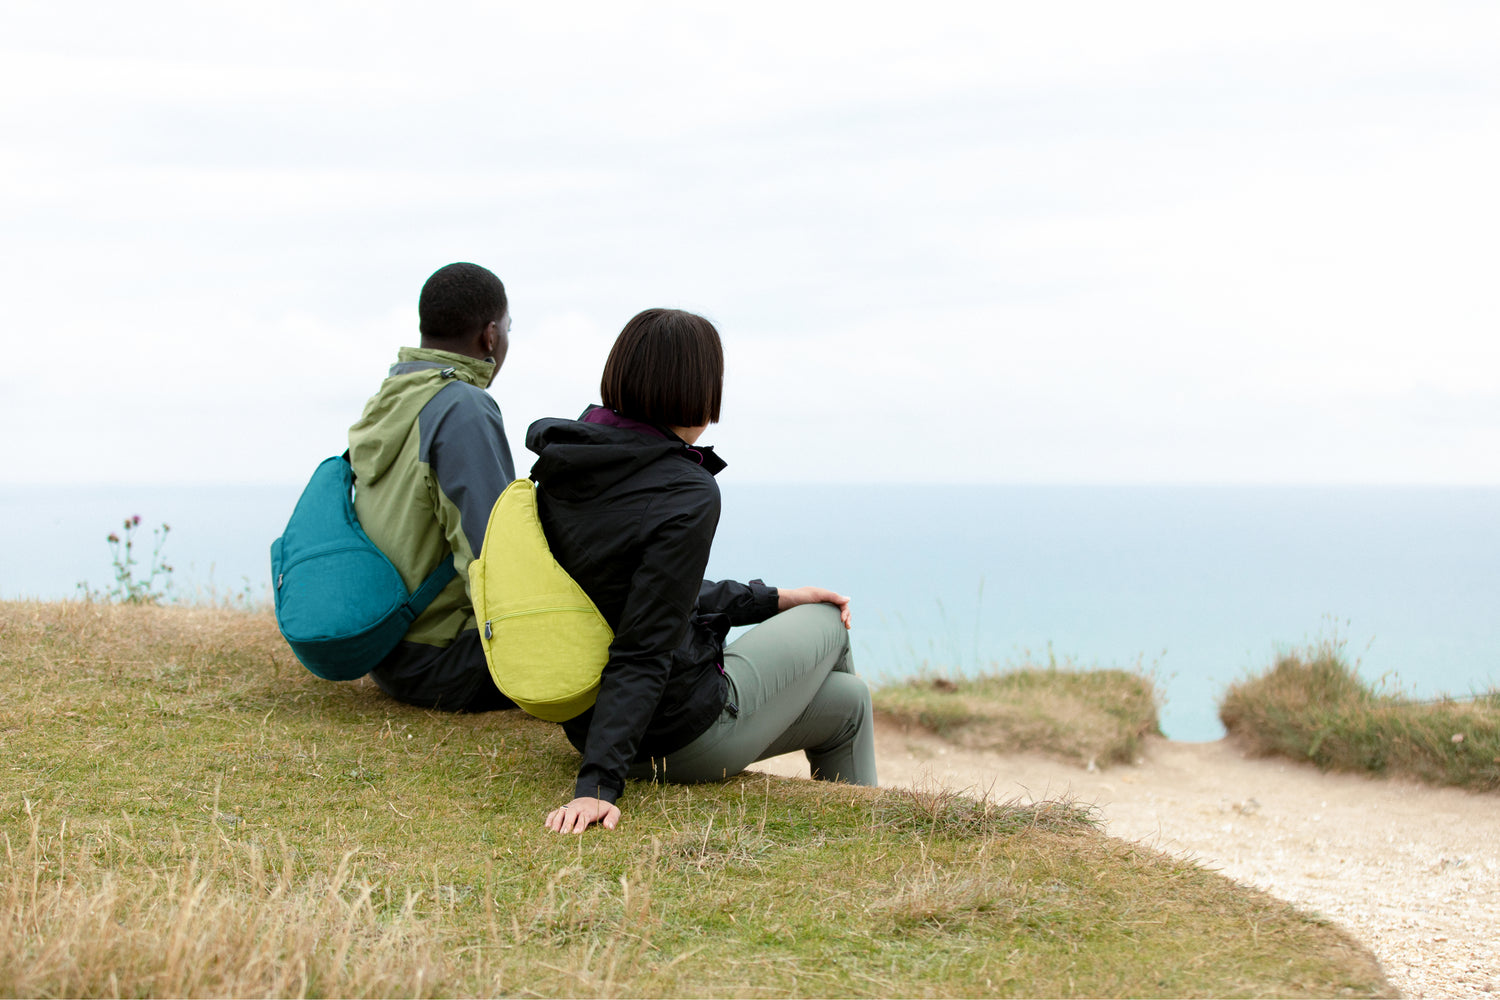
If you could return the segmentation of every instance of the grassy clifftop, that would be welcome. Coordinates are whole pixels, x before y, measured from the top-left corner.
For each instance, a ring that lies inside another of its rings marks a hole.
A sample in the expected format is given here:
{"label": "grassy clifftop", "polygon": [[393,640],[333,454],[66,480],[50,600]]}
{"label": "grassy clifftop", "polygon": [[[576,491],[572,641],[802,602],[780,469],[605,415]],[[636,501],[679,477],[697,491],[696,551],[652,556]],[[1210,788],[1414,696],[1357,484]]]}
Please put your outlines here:
{"label": "grassy clifftop", "polygon": [[557,728],[510,713],[455,717],[394,705],[366,682],[336,685],[314,680],[291,657],[268,616],[207,609],[0,603],[0,744],[8,773],[0,788],[5,867],[0,886],[0,995],[480,995],[1383,995],[1389,989],[1371,956],[1337,929],[1192,864],[1102,836],[1083,807],[1064,802],[1006,804],[892,789],[870,790],[753,775],[706,787],[631,785],[620,830],[560,838],[541,829],[542,814],[569,793],[576,758]]}

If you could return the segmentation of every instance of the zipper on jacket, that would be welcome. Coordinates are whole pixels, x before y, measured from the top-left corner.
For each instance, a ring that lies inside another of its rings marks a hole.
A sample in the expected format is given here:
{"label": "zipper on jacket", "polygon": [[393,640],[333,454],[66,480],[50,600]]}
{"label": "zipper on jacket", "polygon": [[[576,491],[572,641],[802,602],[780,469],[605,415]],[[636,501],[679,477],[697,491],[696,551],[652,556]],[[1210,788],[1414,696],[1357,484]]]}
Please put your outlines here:
{"label": "zipper on jacket", "polygon": [[728,678],[722,660],[717,660],[715,665],[719,673],[725,680],[725,708],[729,713],[731,717],[738,717],[739,709],[731,694],[733,687]]}

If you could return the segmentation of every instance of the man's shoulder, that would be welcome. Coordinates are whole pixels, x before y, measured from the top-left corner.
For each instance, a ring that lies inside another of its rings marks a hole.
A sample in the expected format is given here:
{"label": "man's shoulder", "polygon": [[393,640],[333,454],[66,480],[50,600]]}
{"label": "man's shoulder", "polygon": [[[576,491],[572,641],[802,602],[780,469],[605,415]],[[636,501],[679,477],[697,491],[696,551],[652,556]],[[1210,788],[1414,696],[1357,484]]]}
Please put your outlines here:
{"label": "man's shoulder", "polygon": [[450,435],[467,431],[502,426],[499,404],[489,393],[467,382],[453,381],[438,390],[417,415],[417,423],[424,439],[435,435]]}
{"label": "man's shoulder", "polygon": [[462,380],[454,380],[445,385],[425,404],[419,415],[419,421],[424,425],[437,425],[445,423],[480,421],[492,423],[500,417],[498,402],[486,391]]}
{"label": "man's shoulder", "polygon": [[453,381],[441,388],[422,409],[417,420],[420,440],[420,451],[424,462],[436,446],[452,457],[471,453],[477,456],[486,452],[479,447],[487,444],[491,449],[504,438],[504,425],[497,402],[484,390],[462,381]]}

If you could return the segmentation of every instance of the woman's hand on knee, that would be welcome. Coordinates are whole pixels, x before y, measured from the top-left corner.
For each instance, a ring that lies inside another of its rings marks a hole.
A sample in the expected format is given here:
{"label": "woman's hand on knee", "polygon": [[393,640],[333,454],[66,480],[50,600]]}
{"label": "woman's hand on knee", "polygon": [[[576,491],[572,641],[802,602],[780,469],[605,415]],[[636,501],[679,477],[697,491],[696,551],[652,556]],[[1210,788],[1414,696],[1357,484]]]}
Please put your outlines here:
{"label": "woman's hand on knee", "polygon": [[597,822],[610,831],[617,826],[621,813],[618,807],[601,799],[591,798],[576,798],[566,805],[553,810],[546,816],[545,825],[549,830],[562,833],[581,833],[589,826]]}
{"label": "woman's hand on knee", "polygon": [[806,604],[825,603],[835,606],[840,611],[840,618],[845,628],[850,628],[852,620],[850,605],[851,598],[821,587],[807,586],[793,589],[778,589],[778,611],[785,611],[792,607]]}

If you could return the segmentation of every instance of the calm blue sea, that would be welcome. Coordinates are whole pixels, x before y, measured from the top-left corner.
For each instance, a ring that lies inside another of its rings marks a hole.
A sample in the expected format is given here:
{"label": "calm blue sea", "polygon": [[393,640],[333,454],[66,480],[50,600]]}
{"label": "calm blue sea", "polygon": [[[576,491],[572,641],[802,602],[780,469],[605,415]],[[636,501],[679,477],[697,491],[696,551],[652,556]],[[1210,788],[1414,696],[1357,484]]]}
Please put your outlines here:
{"label": "calm blue sea", "polygon": [[[1168,693],[1163,727],[1174,739],[1205,740],[1222,735],[1213,703],[1228,682],[1269,664],[1278,649],[1337,635],[1366,675],[1420,696],[1466,693],[1500,683],[1500,489],[1239,487],[743,486],[729,481],[710,575],[793,585],[816,582],[855,596],[855,648],[861,672],[889,680],[923,670],[966,670],[1056,658],[1091,667],[1143,664],[1156,670]],[[80,580],[100,589],[112,579],[106,536],[129,514],[144,518],[139,539],[149,546],[149,528],[166,521],[172,528],[165,550],[179,594],[266,595],[269,542],[280,530],[300,487],[0,487],[0,598],[75,596]]]}

